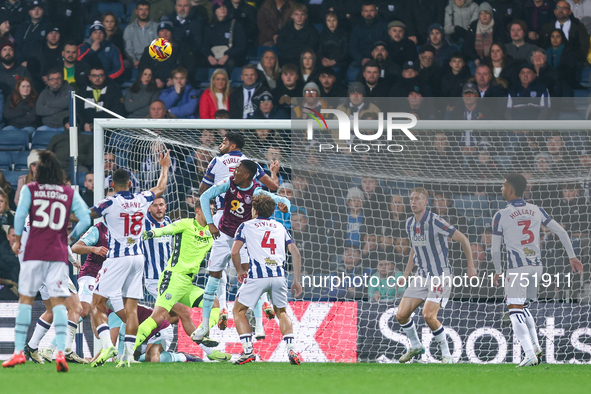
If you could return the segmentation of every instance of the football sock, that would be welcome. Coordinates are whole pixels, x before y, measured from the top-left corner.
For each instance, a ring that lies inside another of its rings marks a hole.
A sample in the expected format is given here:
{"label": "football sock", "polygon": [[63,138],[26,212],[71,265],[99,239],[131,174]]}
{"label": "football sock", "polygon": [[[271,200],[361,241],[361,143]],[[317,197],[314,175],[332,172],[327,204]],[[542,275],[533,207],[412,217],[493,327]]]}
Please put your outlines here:
{"label": "football sock", "polygon": [[525,322],[525,316],[522,309],[509,309],[510,317],[512,324],[514,332],[521,345],[524,350],[526,357],[530,358],[534,356],[533,346],[529,331],[526,323]]}
{"label": "football sock", "polygon": [[148,317],[145,321],[140,324],[137,331],[137,336],[135,340],[135,344],[133,350],[137,349],[146,339],[157,326],[157,324],[152,317]]}
{"label": "football sock", "polygon": [[294,335],[292,334],[287,334],[283,336],[283,339],[286,345],[287,350],[293,350],[294,348]]}
{"label": "football sock", "polygon": [[213,348],[208,347],[202,344],[199,344],[200,348],[208,355],[211,355],[213,352]]}
{"label": "football sock", "polygon": [[253,313],[255,317],[256,323],[256,327],[263,327],[263,315],[262,306],[264,302],[261,295],[261,297],[258,301],[253,311]]}
{"label": "football sock", "polygon": [[252,337],[250,333],[248,334],[240,335],[240,342],[242,343],[243,349],[246,354],[252,353],[253,349],[252,344]]}
{"label": "football sock", "polygon": [[24,351],[28,329],[31,321],[32,307],[31,305],[19,303],[18,308],[15,325],[15,354]]}
{"label": "football sock", "polygon": [[419,340],[417,331],[413,320],[411,319],[409,322],[401,326],[403,330],[411,342],[411,348],[414,349],[418,349],[422,347],[422,345],[420,341]]}
{"label": "football sock", "polygon": [[36,324],[34,332],[31,338],[28,343],[29,347],[32,349],[38,349],[40,340],[42,339],[50,328],[51,324],[47,322],[40,318],[39,318]]}
{"label": "football sock", "polygon": [[75,322],[69,320],[68,323],[67,335],[65,347],[66,350],[71,350],[72,348],[72,344],[76,334],[78,326]]}
{"label": "football sock", "polygon": [[535,323],[535,321],[529,310],[529,309],[524,307],[523,312],[524,310],[525,322],[529,331],[530,336],[535,349],[536,349],[540,348],[539,339],[538,340],[537,329]]}
{"label": "football sock", "polygon": [[443,356],[447,357],[451,357],[445,331],[443,325],[441,325],[437,330],[433,331],[433,333],[434,337],[439,344]]}
{"label": "football sock", "polygon": [[55,336],[56,340],[56,346],[58,351],[64,351],[66,343],[68,326],[68,322],[67,311],[65,305],[57,305],[52,308],[52,310],[54,317],[54,326],[56,334]]}
{"label": "football sock", "polygon": [[209,321],[209,327],[210,329],[218,324],[220,311],[220,308],[212,308]]}
{"label": "football sock", "polygon": [[225,309],[227,310],[227,277],[226,270],[222,271],[222,276],[220,280],[219,286],[216,293],[219,301],[220,309]]}
{"label": "football sock", "polygon": [[102,344],[102,349],[107,349],[113,346],[110,335],[110,331],[108,325],[106,324],[102,324],[97,327],[97,333]]}
{"label": "football sock", "polygon": [[125,344],[124,353],[122,359],[124,361],[126,361],[133,357],[134,350],[134,346],[136,339],[136,335],[130,335],[126,334],[125,337]]}
{"label": "football sock", "polygon": [[160,362],[164,363],[165,362],[186,362],[186,356],[180,353],[171,352],[167,352],[165,351],[160,354]]}
{"label": "football sock", "polygon": [[205,327],[210,327],[209,320],[215,297],[215,294],[219,286],[220,279],[209,276],[205,289],[203,297],[203,318],[202,325]]}
{"label": "football sock", "polygon": [[123,355],[125,344],[124,346],[125,340],[125,323],[121,323],[118,336],[118,347],[117,345],[118,351],[118,355]]}

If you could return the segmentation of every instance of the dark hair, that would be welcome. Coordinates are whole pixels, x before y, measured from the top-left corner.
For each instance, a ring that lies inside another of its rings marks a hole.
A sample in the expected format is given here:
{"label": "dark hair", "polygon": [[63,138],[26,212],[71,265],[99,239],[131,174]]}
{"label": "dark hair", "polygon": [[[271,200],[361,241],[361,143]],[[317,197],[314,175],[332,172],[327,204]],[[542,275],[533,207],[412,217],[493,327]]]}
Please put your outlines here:
{"label": "dark hair", "polygon": [[63,50],[66,48],[64,47],[68,45],[72,46],[76,46],[77,47],[78,45],[76,41],[69,39],[71,40],[67,40],[63,45],[62,51]]}
{"label": "dark hair", "polygon": [[281,67],[281,73],[284,74],[291,72],[296,73],[294,74],[299,75],[299,67],[292,63],[287,63]]}
{"label": "dark hair", "polygon": [[13,191],[12,185],[6,180],[5,176],[1,170],[0,171],[0,188],[5,190],[5,191],[8,195],[12,189]]}
{"label": "dark hair", "polygon": [[[114,18],[115,22],[115,31],[119,30],[120,22],[118,17],[115,13],[111,11],[108,11],[103,14],[102,15],[100,20],[102,24],[103,22],[107,16],[111,16]],[[105,31],[105,38],[107,34],[106,33],[106,28]]]}
{"label": "dark hair", "polygon": [[370,60],[365,64],[363,68],[363,73],[369,67],[374,67],[378,68],[379,71],[380,69],[380,67],[378,62],[376,61],[378,60]]}
{"label": "dark hair", "polygon": [[38,94],[35,89],[33,82],[27,77],[20,77],[17,81],[14,89],[10,99],[10,105],[12,109],[15,109],[18,104],[23,100],[20,94],[19,89],[20,85],[25,81],[29,83],[31,87],[30,93],[25,102],[31,107],[35,107],[36,102],[38,97]]}
{"label": "dark hair", "polygon": [[257,70],[256,65],[255,65],[251,63],[248,63],[242,67],[242,70],[251,69],[255,70],[255,71]]}
{"label": "dark hair", "polygon": [[260,194],[252,198],[252,207],[256,210],[258,215],[265,218],[269,218],[275,210],[275,201],[270,197],[264,194]]}
{"label": "dark hair", "polygon": [[508,23],[507,27],[507,31],[510,32],[512,26],[515,24],[519,25],[522,29],[524,33],[524,37],[527,37],[529,32],[529,30],[526,23],[522,20],[516,19]]}
{"label": "dark hair", "polygon": [[245,143],[245,141],[244,137],[241,133],[237,132],[229,132],[225,137],[231,144],[235,144],[237,149],[240,150],[244,147]]}
{"label": "dark hair", "polygon": [[136,3],[136,8],[141,5],[142,6],[146,6],[150,7],[150,3],[148,1],[144,0],[140,0],[140,1]]}
{"label": "dark hair", "polygon": [[549,40],[552,34],[552,33],[557,32],[560,34],[562,41],[561,40],[561,45],[565,45],[568,41],[566,38],[564,31],[558,28],[553,28],[548,35],[549,38]]}
{"label": "dark hair", "polygon": [[39,184],[43,184],[64,185],[65,181],[64,176],[65,173],[61,167],[57,158],[53,152],[46,150],[42,150],[44,151],[39,152],[40,162],[37,168],[37,174],[36,179]]}
{"label": "dark hair", "polygon": [[91,73],[92,71],[93,70],[101,70],[105,72],[106,73],[105,67],[99,62],[93,62],[93,63],[90,68]]}
{"label": "dark hair", "polygon": [[505,179],[513,188],[517,197],[522,197],[525,190],[527,186],[527,180],[522,174],[516,173],[510,173],[505,176]]}
{"label": "dark hair", "polygon": [[113,174],[112,179],[113,184],[119,186],[127,186],[130,180],[130,175],[128,171],[124,169],[121,168],[116,170]]}
{"label": "dark hair", "polygon": [[154,78],[153,71],[150,67],[146,67],[140,71],[138,75],[138,77],[132,86],[131,85],[130,91],[133,93],[139,93],[142,83],[141,78],[143,74],[143,73],[146,69],[150,69],[152,72],[152,77],[150,81],[147,86],[147,91],[150,92],[158,90],[157,86]]}
{"label": "dark hair", "polygon": [[228,110],[220,109],[214,112],[214,119],[229,119],[231,118],[230,113]]}
{"label": "dark hair", "polygon": [[49,69],[46,74],[48,76],[52,74],[61,74],[63,78],[63,70],[56,67],[53,67]]}
{"label": "dark hair", "polygon": [[244,166],[246,169],[251,175],[251,180],[255,176],[258,170],[258,166],[257,166],[256,162],[255,162],[251,160],[244,160],[240,161],[240,164]]}

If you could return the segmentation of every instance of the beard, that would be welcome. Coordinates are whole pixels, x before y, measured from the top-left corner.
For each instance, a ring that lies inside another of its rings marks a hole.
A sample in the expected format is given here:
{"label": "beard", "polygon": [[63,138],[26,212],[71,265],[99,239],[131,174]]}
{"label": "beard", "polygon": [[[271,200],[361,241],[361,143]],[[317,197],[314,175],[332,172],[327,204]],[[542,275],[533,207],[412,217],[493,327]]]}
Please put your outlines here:
{"label": "beard", "polygon": [[6,65],[10,65],[14,63],[14,57],[10,55],[7,55],[1,58],[2,63]]}

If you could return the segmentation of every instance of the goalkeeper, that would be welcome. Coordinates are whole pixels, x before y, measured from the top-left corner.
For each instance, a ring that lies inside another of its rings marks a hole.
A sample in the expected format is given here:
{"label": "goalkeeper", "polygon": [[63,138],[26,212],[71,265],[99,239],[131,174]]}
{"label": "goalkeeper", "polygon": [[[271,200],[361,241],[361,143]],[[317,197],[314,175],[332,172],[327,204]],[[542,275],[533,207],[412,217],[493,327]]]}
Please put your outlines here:
{"label": "goalkeeper", "polygon": [[[134,350],[138,348],[158,325],[167,318],[172,307],[178,302],[190,308],[202,307],[204,290],[192,284],[194,275],[198,273],[201,263],[213,245],[213,239],[200,206],[196,204],[195,209],[195,219],[182,219],[164,227],[144,232],[142,236],[143,240],[166,235],[173,235],[173,247],[171,256],[159,279],[158,288],[158,294],[153,313],[139,326]],[[199,344],[211,360],[228,361],[232,356],[209,348],[217,346],[217,342],[208,338]],[[216,317],[210,321],[210,328],[218,323],[219,311],[219,305],[216,298],[212,316]],[[193,332],[198,328],[194,327],[184,327],[187,332]]]}

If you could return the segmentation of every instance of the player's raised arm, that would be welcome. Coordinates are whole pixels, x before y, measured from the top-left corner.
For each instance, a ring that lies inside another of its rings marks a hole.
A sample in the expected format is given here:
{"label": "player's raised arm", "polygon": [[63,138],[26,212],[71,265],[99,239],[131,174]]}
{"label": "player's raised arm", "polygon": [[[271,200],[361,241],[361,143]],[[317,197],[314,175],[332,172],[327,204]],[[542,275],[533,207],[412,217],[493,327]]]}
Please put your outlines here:
{"label": "player's raised arm", "polygon": [[230,177],[228,177],[223,180],[212,187],[206,190],[199,198],[201,208],[204,215],[210,231],[214,239],[216,239],[220,236],[220,232],[213,222],[213,218],[211,214],[210,201],[214,198],[224,193],[229,189],[230,183]]}
{"label": "player's raised arm", "polygon": [[570,264],[573,270],[573,272],[577,273],[582,274],[583,270],[583,266],[579,259],[576,256],[569,236],[567,232],[559,223],[552,219],[550,219],[545,225],[552,233],[558,236],[568,255]]}
{"label": "player's raised arm", "polygon": [[21,190],[19,200],[15,214],[14,220],[14,224],[16,239],[16,241],[13,245],[12,249],[17,256],[20,252],[21,237],[24,230],[26,218],[28,214],[32,202],[31,198],[31,194],[30,190],[27,185],[24,185]]}
{"label": "player's raised arm", "polygon": [[291,202],[287,198],[265,191],[260,188],[257,188],[253,194],[255,196],[260,194],[264,194],[272,198],[278,206],[281,212],[286,213],[290,211],[291,206]]}
{"label": "player's raised arm", "polygon": [[279,161],[275,160],[270,162],[269,167],[270,172],[271,176],[267,175],[266,173],[262,176],[258,178],[269,190],[274,191],[278,190],[279,183],[278,174],[280,167]]}
{"label": "player's raised arm", "polygon": [[468,238],[464,234],[457,230],[456,230],[451,238],[452,240],[460,242],[464,253],[466,257],[467,261],[468,272],[467,273],[469,278],[476,276],[477,274],[476,270],[474,266],[470,243]]}
{"label": "player's raised arm", "polygon": [[166,189],[168,181],[168,174],[171,164],[170,153],[169,149],[164,156],[161,152],[160,155],[160,159],[161,171],[160,176],[158,182],[156,186],[150,190],[155,194],[155,197],[158,197],[162,195]]}
{"label": "player's raised arm", "polygon": [[142,240],[148,240],[146,239],[156,238],[167,235],[174,235],[182,232],[189,227],[190,221],[184,220],[179,220],[166,226],[143,232],[142,236]]}
{"label": "player's raised arm", "polygon": [[292,295],[297,298],[302,294],[302,288],[300,283],[301,267],[301,253],[293,241],[288,244],[288,249],[292,256],[292,260],[294,275],[292,284],[291,289]]}

